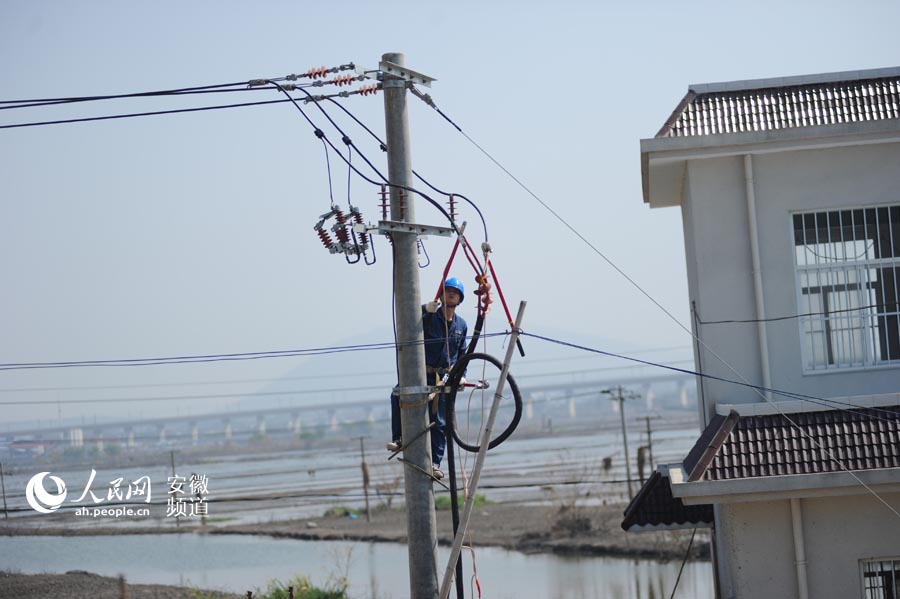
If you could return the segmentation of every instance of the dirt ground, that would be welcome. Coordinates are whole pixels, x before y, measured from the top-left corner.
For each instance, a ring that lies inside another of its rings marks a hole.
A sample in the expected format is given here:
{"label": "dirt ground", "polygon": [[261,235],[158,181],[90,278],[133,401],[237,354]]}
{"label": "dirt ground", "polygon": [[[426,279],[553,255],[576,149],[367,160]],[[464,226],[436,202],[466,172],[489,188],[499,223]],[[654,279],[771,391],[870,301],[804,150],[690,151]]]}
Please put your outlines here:
{"label": "dirt ground", "polygon": [[[198,590],[162,585],[133,585],[125,583],[124,595],[120,580],[85,572],[74,571],[64,574],[45,574],[29,575],[0,572],[0,599],[120,599],[124,596],[129,599],[197,599]],[[202,591],[200,595],[205,598],[228,599],[238,599],[243,596]]]}
{"label": "dirt ground", "polygon": [[[630,556],[666,560],[683,558],[690,538],[690,530],[679,531],[627,533],[620,527],[624,505],[614,505],[583,507],[521,505],[506,503],[485,505],[474,510],[469,528],[469,541],[475,545],[494,546],[531,553],[559,553],[581,555]],[[388,542],[406,542],[406,513],[403,509],[373,511],[370,523],[363,514],[356,518],[333,516],[302,520],[240,526],[224,526],[208,532],[215,533],[267,534],[275,537],[320,540],[354,540]],[[437,511],[436,516],[439,543],[447,545],[452,543],[452,524],[450,511]],[[690,555],[695,559],[708,557],[708,536],[698,534]]]}

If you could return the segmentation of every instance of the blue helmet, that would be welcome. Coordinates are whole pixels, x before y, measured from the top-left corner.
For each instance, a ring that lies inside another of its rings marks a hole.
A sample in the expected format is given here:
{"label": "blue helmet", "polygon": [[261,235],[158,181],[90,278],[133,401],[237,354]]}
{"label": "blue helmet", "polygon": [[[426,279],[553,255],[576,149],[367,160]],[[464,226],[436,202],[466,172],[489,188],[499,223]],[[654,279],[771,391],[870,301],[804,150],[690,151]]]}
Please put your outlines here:
{"label": "blue helmet", "polygon": [[463,283],[459,279],[455,277],[451,277],[446,280],[444,284],[444,289],[450,288],[456,290],[460,295],[460,303],[462,303],[464,299],[465,293]]}

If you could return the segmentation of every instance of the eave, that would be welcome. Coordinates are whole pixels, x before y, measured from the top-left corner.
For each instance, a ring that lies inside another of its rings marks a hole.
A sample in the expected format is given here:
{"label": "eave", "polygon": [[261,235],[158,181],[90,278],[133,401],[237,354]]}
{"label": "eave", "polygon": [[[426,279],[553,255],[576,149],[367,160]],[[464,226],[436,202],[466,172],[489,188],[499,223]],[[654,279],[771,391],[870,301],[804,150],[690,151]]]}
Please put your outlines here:
{"label": "eave", "polygon": [[641,140],[641,165],[644,202],[652,208],[681,205],[684,199],[684,185],[688,161],[751,154],[761,154],[900,142],[900,120],[881,120],[877,121],[846,123],[765,131],[720,134],[699,136],[649,138]]}

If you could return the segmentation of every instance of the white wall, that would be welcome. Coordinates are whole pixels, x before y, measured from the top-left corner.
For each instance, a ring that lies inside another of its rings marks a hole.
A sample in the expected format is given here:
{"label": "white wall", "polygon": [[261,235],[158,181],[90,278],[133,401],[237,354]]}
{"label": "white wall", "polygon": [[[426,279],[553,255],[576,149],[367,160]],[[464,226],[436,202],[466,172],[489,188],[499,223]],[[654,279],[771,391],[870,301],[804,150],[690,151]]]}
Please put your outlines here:
{"label": "white wall", "polygon": [[[900,203],[900,143],[754,155],[753,160],[760,253],[767,318],[797,314],[803,310],[797,305],[791,213],[795,211],[816,210]],[[743,156],[688,161],[683,214],[690,294],[703,321],[756,319]],[[900,366],[852,372],[802,373],[800,322],[795,319],[766,324],[772,387],[817,396],[832,397],[900,392]],[[762,384],[759,346],[755,324],[700,325],[699,337],[753,384]],[[763,401],[754,391],[725,383],[705,382],[707,413],[712,413],[715,402],[736,403]],[[734,380],[741,378],[708,351],[699,353],[704,372]]]}
{"label": "white wall", "polygon": [[[900,519],[871,494],[849,496],[801,499],[802,518],[807,564],[807,580],[810,599],[849,599],[861,596],[860,560],[877,557],[900,557]],[[789,500],[719,505],[717,518],[719,553],[727,553],[726,566],[719,571],[725,597],[738,599],[770,597],[787,598],[797,596],[797,577]],[[900,512],[900,494],[878,493]]]}
{"label": "white wall", "polygon": [[717,505],[716,533],[719,573],[723,599],[763,598],[786,599],[797,596],[797,586],[791,523],[790,500]]}

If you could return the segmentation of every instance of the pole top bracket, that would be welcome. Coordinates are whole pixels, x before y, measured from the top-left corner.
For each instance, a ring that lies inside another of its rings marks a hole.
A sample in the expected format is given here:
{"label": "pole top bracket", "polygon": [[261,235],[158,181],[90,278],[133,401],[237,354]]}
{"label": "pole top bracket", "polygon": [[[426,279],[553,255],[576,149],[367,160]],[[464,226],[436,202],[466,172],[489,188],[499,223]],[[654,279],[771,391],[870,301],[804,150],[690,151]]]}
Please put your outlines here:
{"label": "pole top bracket", "polygon": [[353,230],[358,233],[364,234],[371,231],[376,231],[380,234],[395,233],[413,233],[417,235],[433,235],[447,237],[453,236],[454,232],[452,228],[428,225],[423,225],[399,221],[383,220],[378,222],[377,226],[362,224],[353,224]]}
{"label": "pole top bracket", "polygon": [[381,79],[386,78],[383,76],[387,75],[393,78],[400,79],[414,83],[423,85],[427,87],[431,87],[431,82],[436,81],[436,79],[388,61],[381,61],[379,64],[379,69],[381,72]]}

